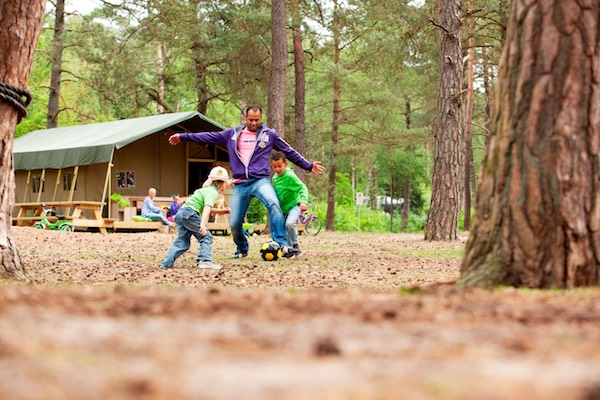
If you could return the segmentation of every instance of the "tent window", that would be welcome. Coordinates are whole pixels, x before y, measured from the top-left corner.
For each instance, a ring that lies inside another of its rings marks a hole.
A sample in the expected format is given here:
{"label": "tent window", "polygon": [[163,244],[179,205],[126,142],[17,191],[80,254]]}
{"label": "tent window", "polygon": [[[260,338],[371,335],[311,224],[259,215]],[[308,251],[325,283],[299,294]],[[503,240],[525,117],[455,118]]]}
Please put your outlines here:
{"label": "tent window", "polygon": [[34,175],[32,178],[32,192],[35,193],[39,193],[40,191],[40,186],[42,192],[46,191],[44,190],[45,188],[41,186],[41,176],[39,175]]}
{"label": "tent window", "polygon": [[117,174],[117,187],[120,188],[135,188],[135,175],[134,171],[118,171]]}
{"label": "tent window", "polygon": [[[73,179],[73,174],[71,173],[67,173],[62,176],[62,180],[63,190],[66,191],[70,191]],[[76,189],[76,184],[74,189],[75,191]]]}

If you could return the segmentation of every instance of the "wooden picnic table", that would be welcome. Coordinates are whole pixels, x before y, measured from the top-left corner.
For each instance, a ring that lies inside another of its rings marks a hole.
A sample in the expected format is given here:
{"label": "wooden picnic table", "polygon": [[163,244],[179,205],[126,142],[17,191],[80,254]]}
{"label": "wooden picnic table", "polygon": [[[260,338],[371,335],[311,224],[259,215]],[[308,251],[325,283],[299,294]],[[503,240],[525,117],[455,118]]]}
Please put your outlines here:
{"label": "wooden picnic table", "polygon": [[[108,228],[112,228],[112,220],[103,218],[101,212],[104,202],[74,200],[72,201],[60,201],[40,202],[16,203],[15,205],[19,210],[17,216],[13,218],[13,222],[18,226],[30,226],[41,220],[42,215],[44,208],[66,208],[66,218],[71,219],[73,224],[74,229],[88,227],[97,227],[101,233],[106,234]],[[82,213],[86,210],[90,210],[94,218],[86,218]],[[71,215],[67,214],[72,210]]]}

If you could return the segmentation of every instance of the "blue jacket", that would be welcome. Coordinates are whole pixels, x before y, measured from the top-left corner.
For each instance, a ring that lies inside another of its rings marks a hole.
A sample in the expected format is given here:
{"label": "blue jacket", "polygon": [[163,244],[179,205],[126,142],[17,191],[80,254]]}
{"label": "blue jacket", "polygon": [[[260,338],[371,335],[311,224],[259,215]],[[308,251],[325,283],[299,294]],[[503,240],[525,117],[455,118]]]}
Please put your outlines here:
{"label": "blue jacket", "polygon": [[231,172],[234,179],[270,178],[270,158],[271,150],[275,149],[284,153],[289,161],[306,170],[311,171],[314,163],[308,161],[279,136],[275,130],[268,128],[265,124],[261,124],[257,131],[257,143],[247,168],[242,162],[237,151],[237,141],[245,125],[241,125],[218,132],[202,132],[196,133],[180,134],[181,141],[198,143],[204,145],[209,144],[226,146],[229,154]]}

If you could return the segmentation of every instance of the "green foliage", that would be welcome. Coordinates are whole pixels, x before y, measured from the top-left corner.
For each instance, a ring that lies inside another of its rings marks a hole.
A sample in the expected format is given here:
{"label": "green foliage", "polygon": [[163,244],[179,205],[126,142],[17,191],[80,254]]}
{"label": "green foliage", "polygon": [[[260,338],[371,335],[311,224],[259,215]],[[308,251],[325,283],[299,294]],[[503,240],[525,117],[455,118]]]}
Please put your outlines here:
{"label": "green foliage", "polygon": [[[426,0],[421,7],[410,1],[351,0],[335,10],[340,54],[339,64],[333,61],[333,8],[321,1],[301,2],[306,88],[305,111],[307,159],[322,161],[327,169],[322,176],[306,176],[312,202],[326,201],[329,188],[327,173],[334,165],[337,172],[335,192],[335,227],[340,230],[356,230],[355,192],[375,188],[376,194],[402,198],[405,179],[410,179],[411,194],[409,228],[411,232],[423,230],[431,183],[432,153],[430,146],[436,122],[440,29],[428,21],[435,14],[436,1]],[[268,2],[245,2],[222,0],[203,2],[127,0],[114,5],[104,1],[90,16],[67,15],[65,30],[59,125],[65,126],[157,114],[156,96],[162,76],[164,84],[164,104],[174,111],[190,111],[205,106],[208,117],[228,127],[240,123],[240,109],[246,104],[255,103],[264,107],[266,120],[270,62],[270,8]],[[477,71],[491,71],[489,87],[503,41],[502,26],[508,10],[497,0],[474,0],[474,11]],[[17,128],[17,135],[45,128],[53,29],[42,30],[28,87],[34,93],[28,116]],[[473,143],[475,168],[483,157],[488,129],[485,111],[488,104],[483,82],[480,78],[474,100]],[[361,231],[390,231],[390,215],[363,207],[361,211]],[[294,119],[294,73],[291,54],[286,99],[286,139],[295,144]],[[332,136],[334,76],[339,81],[339,135]],[[252,201],[248,217],[253,222],[266,220],[266,209],[257,201]],[[401,216],[399,212],[393,216],[393,232],[400,232]],[[162,48],[163,72],[159,75],[157,49]],[[377,170],[377,182],[369,182],[369,173],[374,166]],[[319,213],[325,223],[326,205],[320,203]],[[53,27],[51,11],[47,16],[46,27]]]}
{"label": "green foliage", "polygon": [[246,215],[247,221],[250,223],[265,223],[267,220],[267,210],[265,206],[256,198],[252,198],[251,203],[250,201],[250,206]]}

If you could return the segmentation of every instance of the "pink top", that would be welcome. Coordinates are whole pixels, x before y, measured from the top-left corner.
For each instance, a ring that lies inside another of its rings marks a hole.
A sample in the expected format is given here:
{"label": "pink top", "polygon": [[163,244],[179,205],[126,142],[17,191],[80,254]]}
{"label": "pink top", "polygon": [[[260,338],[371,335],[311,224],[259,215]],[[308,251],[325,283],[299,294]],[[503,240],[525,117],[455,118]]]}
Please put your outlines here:
{"label": "pink top", "polygon": [[251,157],[255,148],[256,144],[256,133],[245,129],[242,130],[238,139],[238,148],[237,148],[239,156],[242,162],[246,166],[248,166]]}

